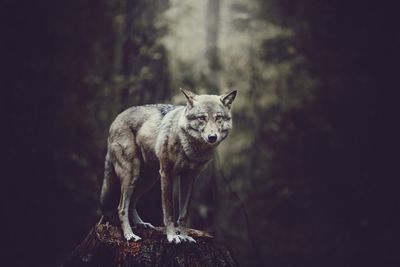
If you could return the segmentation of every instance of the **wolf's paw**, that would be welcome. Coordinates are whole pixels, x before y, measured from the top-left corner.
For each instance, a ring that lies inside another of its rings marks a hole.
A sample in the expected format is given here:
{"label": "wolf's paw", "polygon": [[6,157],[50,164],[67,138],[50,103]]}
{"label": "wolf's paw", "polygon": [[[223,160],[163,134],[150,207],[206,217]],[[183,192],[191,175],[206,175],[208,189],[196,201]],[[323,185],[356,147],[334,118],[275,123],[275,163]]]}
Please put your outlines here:
{"label": "wolf's paw", "polygon": [[136,235],[132,233],[134,232],[127,232],[129,233],[124,233],[124,236],[127,241],[133,241],[135,242],[141,240],[141,237],[140,237]]}
{"label": "wolf's paw", "polygon": [[155,225],[154,227],[151,223],[139,222],[141,223],[137,223],[137,226],[149,229],[153,229],[156,230]]}
{"label": "wolf's paw", "polygon": [[181,236],[176,234],[167,234],[167,239],[169,243],[173,243],[177,244],[182,242],[184,240],[180,238],[182,237]]}
{"label": "wolf's paw", "polygon": [[196,241],[191,237],[187,235],[169,234],[167,234],[167,239],[169,243],[174,243],[176,244],[184,242],[192,242],[196,243]]}
{"label": "wolf's paw", "polygon": [[185,225],[180,225],[176,230],[176,234],[179,235],[182,240],[182,241],[187,242],[191,242],[196,243],[195,239],[188,235],[188,230]]}

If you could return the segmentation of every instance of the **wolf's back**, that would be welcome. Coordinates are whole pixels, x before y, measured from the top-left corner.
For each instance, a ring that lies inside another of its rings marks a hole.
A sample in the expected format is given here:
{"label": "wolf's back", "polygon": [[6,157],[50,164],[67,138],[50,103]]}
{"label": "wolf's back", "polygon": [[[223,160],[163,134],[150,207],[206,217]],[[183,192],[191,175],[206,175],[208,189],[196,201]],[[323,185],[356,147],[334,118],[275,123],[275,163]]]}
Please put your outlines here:
{"label": "wolf's back", "polygon": [[[155,115],[159,119],[164,118],[166,114],[180,106],[178,106],[167,104],[148,104],[150,105],[137,106],[131,107],[119,114],[111,125],[108,138],[109,144],[104,166],[104,178],[100,198],[100,207],[102,215],[112,221],[116,214],[116,209],[118,205],[120,194],[120,182],[114,171],[113,160],[113,154],[110,150],[110,143],[116,142],[123,144],[124,142],[124,136],[123,132],[137,133],[141,129],[143,124]],[[153,134],[157,131],[153,131],[151,133]]]}

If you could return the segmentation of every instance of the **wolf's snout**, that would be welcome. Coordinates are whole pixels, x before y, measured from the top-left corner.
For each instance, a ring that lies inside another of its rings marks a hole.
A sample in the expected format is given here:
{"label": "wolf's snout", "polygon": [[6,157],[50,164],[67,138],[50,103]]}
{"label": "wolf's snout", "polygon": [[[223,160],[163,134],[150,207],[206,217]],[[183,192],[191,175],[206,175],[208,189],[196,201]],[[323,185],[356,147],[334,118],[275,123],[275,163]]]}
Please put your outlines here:
{"label": "wolf's snout", "polygon": [[211,143],[213,143],[217,141],[217,134],[211,134],[209,135],[208,136],[208,141]]}

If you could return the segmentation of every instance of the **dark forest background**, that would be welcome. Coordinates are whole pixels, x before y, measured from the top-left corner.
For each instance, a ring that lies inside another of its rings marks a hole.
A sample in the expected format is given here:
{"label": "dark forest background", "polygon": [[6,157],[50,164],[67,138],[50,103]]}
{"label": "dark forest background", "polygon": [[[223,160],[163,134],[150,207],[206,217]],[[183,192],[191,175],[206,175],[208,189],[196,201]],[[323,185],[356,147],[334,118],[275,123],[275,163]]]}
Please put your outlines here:
{"label": "dark forest background", "polygon": [[[197,1],[139,0],[88,0],[76,1],[42,0],[34,1],[2,0],[0,10],[1,111],[2,154],[1,189],[1,251],[10,262],[6,266],[56,266],[81,241],[100,217],[97,212],[108,128],[117,114],[131,105],[162,102],[179,103],[179,87],[189,88],[200,93],[222,93],[233,87],[240,92],[233,108],[234,130],[218,155],[219,163],[197,182],[191,226],[213,232],[230,247],[241,266],[400,266],[399,239],[400,212],[399,181],[398,57],[400,46],[398,12],[394,6],[374,1],[220,0]],[[146,199],[146,209],[142,207],[143,217],[155,224],[161,225],[159,188],[155,187]],[[229,186],[241,197],[249,217],[249,226],[245,221],[240,201],[227,190]],[[228,185],[218,171],[222,169]]]}

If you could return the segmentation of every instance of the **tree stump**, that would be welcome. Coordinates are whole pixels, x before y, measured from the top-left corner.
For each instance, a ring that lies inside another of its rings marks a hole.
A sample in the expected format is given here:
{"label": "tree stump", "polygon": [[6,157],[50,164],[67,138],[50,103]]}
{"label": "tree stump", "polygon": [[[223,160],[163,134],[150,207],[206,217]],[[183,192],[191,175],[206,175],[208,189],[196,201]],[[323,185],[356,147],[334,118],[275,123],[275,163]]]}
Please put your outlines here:
{"label": "tree stump", "polygon": [[137,242],[126,241],[123,237],[119,227],[113,226],[106,224],[98,224],[92,229],[88,235],[72,253],[61,267],[88,267],[135,266],[172,266],[176,267],[183,266],[238,266],[232,257],[230,251],[222,243],[218,242],[211,236],[204,232],[192,229],[188,232],[196,241],[196,243],[186,243],[174,244],[167,241],[164,228],[150,229],[135,228],[133,231],[143,239]]}

